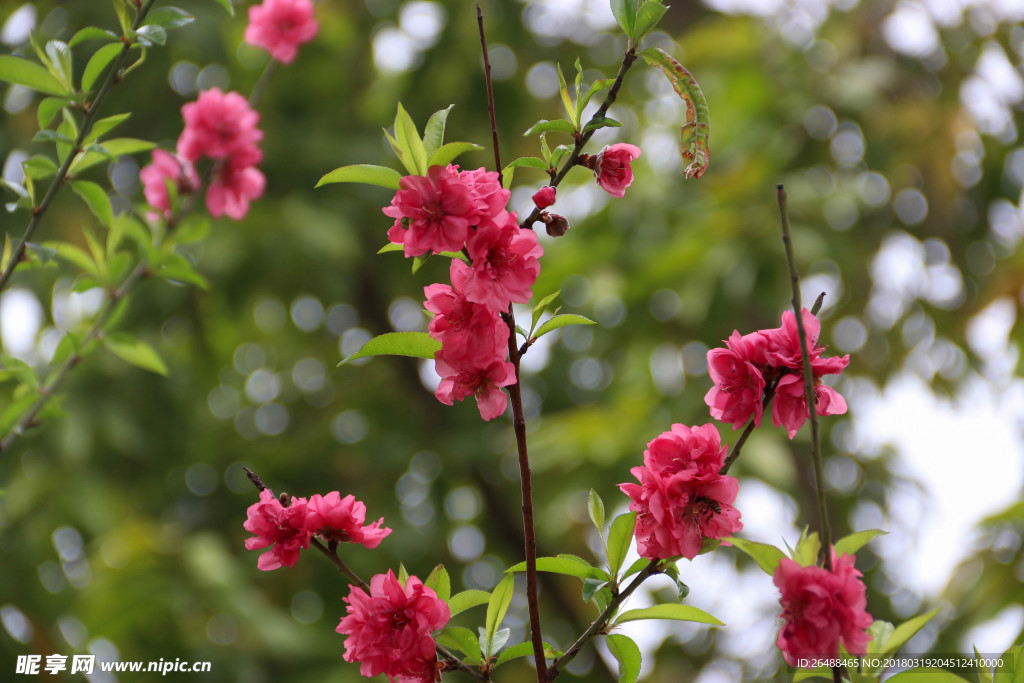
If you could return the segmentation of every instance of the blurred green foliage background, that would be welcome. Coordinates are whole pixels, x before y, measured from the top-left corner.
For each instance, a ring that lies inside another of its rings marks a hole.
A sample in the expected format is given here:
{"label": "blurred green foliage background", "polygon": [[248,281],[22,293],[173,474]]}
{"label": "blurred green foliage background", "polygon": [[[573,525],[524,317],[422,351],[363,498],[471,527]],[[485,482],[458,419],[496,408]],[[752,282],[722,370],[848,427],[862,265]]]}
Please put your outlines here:
{"label": "blurred green foliage background", "polygon": [[[50,419],[0,458],[0,679],[10,678],[16,654],[118,651],[121,659],[210,659],[216,681],[355,681],[358,667],[342,662],[343,639],[334,632],[348,588],[329,564],[310,552],[291,570],[260,573],[241,525],[256,493],[240,469],[251,465],[276,491],[353,493],[395,530],[378,550],[345,549],[344,560],[365,576],[404,564],[417,576],[444,562],[456,588],[489,588],[521,554],[518,477],[508,418],[482,423],[472,403],[444,407],[421,382],[433,371],[405,358],[334,367],[370,335],[422,326],[422,287],[447,277],[446,260],[435,258],[414,276],[399,254],[373,255],[386,242],[388,190],[346,184],[312,189],[324,172],[349,163],[397,165],[382,135],[400,99],[417,122],[454,102],[447,139],[490,143],[474,3],[461,1],[324,0],[316,4],[321,34],[271,80],[260,104],[267,192],[243,222],[216,221],[206,241],[188,248],[210,290],[147,281],[136,293],[121,326],[159,349],[171,376],[150,375],[102,351],[77,367],[65,386],[64,417]],[[796,249],[809,291],[827,290],[823,341],[853,359],[840,391],[876,386],[908,368],[940,395],[954,396],[971,377],[1008,389],[1016,367],[990,368],[967,340],[968,323],[995,301],[1017,314],[1022,284],[1020,195],[1024,158],[1018,139],[1024,30],[995,3],[965,3],[925,41],[913,24],[891,18],[924,5],[884,0],[760,4],[757,17],[678,0],[648,43],[664,47],[692,71],[706,94],[712,114],[710,170],[698,181],[683,181],[674,147],[683,110],[660,73],[636,64],[612,113],[624,127],[602,132],[591,147],[628,140],[645,150],[625,200],[610,200],[583,169],[571,173],[555,207],[573,226],[564,238],[548,241],[536,295],[562,290],[564,310],[595,318],[596,328],[570,328],[526,356],[526,393],[541,553],[594,553],[585,493],[594,487],[612,509],[625,506],[615,486],[639,463],[646,443],[673,423],[707,423],[705,352],[733,332],[775,326],[789,296],[775,204],[775,183],[789,191]],[[491,47],[503,159],[537,154],[536,140],[520,136],[535,120],[560,116],[553,66],[581,58],[588,79],[613,76],[625,45],[601,0],[514,2],[482,2]],[[212,1],[179,0],[196,18],[116,88],[104,109],[133,113],[121,132],[172,147],[181,128],[180,109],[202,87],[217,85],[248,93],[265,62],[261,52],[242,46],[246,2],[230,17]],[[942,595],[916,594],[914,576],[893,576],[871,545],[859,554],[874,617],[898,622],[933,605],[947,608],[919,646],[935,652],[958,652],[969,629],[1022,602],[1021,505],[983,526],[969,547],[951,547],[962,567]],[[650,681],[783,679],[789,676],[774,652],[745,655],[718,633],[660,625]],[[826,453],[846,483],[831,490],[831,513],[839,536],[852,530],[855,509],[867,501],[888,513],[891,486],[908,480],[893,451],[862,454],[847,417],[825,420]],[[733,472],[750,485],[760,481],[800,525],[815,521],[806,435],[790,442],[770,425],[758,432]],[[579,600],[579,585],[548,576],[541,585],[548,640],[565,648],[596,612]],[[67,40],[82,25],[117,26],[109,2],[34,2],[40,34]],[[83,242],[82,227],[100,228],[66,190],[46,217],[38,239]],[[8,91],[0,127],[0,153],[36,151],[34,106],[19,108]],[[55,295],[77,272],[66,266],[17,273],[13,288],[34,293],[51,328]],[[142,202],[137,158],[89,176],[107,186],[121,172],[115,203]],[[512,207],[524,211],[544,172],[518,169]],[[610,667],[590,653],[565,678],[614,681]],[[699,603],[700,572],[725,571],[704,557],[681,569]],[[19,237],[27,214],[0,214],[4,232]],[[748,560],[725,548],[714,561],[754,572]],[[490,148],[461,158],[464,167],[492,166]],[[522,640],[525,605],[517,594],[512,636]],[[764,643],[774,639],[771,609],[756,624]],[[526,663],[510,665],[501,680],[529,680]],[[776,600],[769,580],[761,578],[765,602]],[[80,70],[91,47],[75,50]],[[5,2],[0,20],[19,8]]]}

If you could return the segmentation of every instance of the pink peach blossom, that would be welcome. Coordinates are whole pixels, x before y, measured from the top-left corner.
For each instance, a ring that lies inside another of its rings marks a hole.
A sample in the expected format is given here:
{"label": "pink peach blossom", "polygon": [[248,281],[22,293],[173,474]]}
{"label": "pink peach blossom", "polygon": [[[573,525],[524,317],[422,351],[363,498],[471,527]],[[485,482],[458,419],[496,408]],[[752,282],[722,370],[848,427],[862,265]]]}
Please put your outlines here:
{"label": "pink peach blossom", "polygon": [[404,176],[400,182],[400,187],[390,205],[383,209],[384,214],[396,220],[387,235],[391,242],[404,245],[404,252],[407,257],[419,256],[428,252],[461,251],[469,234],[469,229],[478,216],[475,199],[469,187],[461,181],[454,167],[432,166],[426,176]]}
{"label": "pink peach blossom", "polygon": [[[782,313],[782,322],[780,328],[758,331],[766,339],[765,353],[768,364],[777,367],[783,367],[802,372],[803,366],[801,348],[795,314],[790,309]],[[803,324],[807,339],[808,353],[811,360],[812,370],[816,378],[826,374],[839,374],[849,363],[849,356],[825,358],[821,357],[827,348],[818,344],[821,324],[817,317],[804,307],[802,311]]]}
{"label": "pink peach blossom", "polygon": [[847,555],[838,557],[832,549],[832,572],[816,566],[802,566],[787,557],[781,560],[774,574],[774,583],[780,589],[783,623],[777,638],[777,644],[789,665],[796,666],[799,659],[810,655],[826,656],[839,654],[840,641],[850,654],[864,655],[870,637],[865,630],[872,625],[872,616],[866,612],[866,587],[861,579],[862,573],[854,568],[855,557]]}
{"label": "pink peach blossom", "polygon": [[505,210],[511,196],[511,192],[502,187],[499,174],[482,167],[476,170],[468,171],[460,171],[458,175],[459,181],[467,187],[472,195],[477,217],[471,222],[475,225],[486,219],[497,219]]}
{"label": "pink peach blossom", "polygon": [[260,502],[250,506],[247,511],[247,519],[242,528],[257,535],[245,540],[245,547],[250,550],[273,546],[270,550],[261,554],[257,565],[260,570],[268,571],[282,567],[291,567],[296,563],[301,549],[309,547],[312,533],[305,525],[307,510],[307,501],[303,498],[292,498],[287,509],[273,495],[269,490],[264,489],[260,494]]}
{"label": "pink peach blossom", "polygon": [[499,388],[514,384],[516,380],[515,369],[511,363],[501,360],[495,361],[484,367],[465,366],[459,367],[450,365],[441,357],[435,357],[435,370],[442,379],[435,392],[437,399],[447,405],[453,405],[455,400],[462,400],[470,396],[475,396],[482,419],[488,421],[503,414],[507,406],[507,395]]}
{"label": "pink peach blossom", "polygon": [[292,63],[297,53],[298,46],[310,41],[316,36],[319,27],[315,19],[311,0],[264,0],[262,4],[251,6],[248,11],[249,23],[245,30],[244,37],[245,42],[267,50],[273,58],[285,64]]}
{"label": "pink peach blossom", "polygon": [[209,212],[214,218],[226,215],[236,221],[243,219],[248,213],[250,202],[262,196],[266,182],[264,175],[254,166],[243,163],[246,158],[252,158],[252,155],[237,155],[230,158],[221,167],[215,180],[210,184],[206,197],[206,205]]}
{"label": "pink peach blossom", "polygon": [[178,154],[188,160],[194,162],[203,157],[221,159],[257,144],[263,138],[263,133],[257,127],[259,115],[240,94],[233,92],[224,93],[217,88],[202,91],[196,101],[185,104],[182,108],[185,127],[177,142]]}
{"label": "pink peach blossom", "polygon": [[190,162],[161,149],[153,149],[152,162],[140,170],[140,179],[144,187],[144,194],[149,205],[161,211],[166,219],[173,215],[168,190],[168,181],[176,190],[179,195],[191,193],[199,190],[201,183],[199,176]]}
{"label": "pink peach blossom", "polygon": [[652,560],[681,556],[693,559],[700,551],[705,538],[716,539],[729,536],[742,529],[739,511],[732,505],[738,493],[738,482],[735,478],[718,474],[727,453],[716,430],[712,424],[691,428],[676,423],[670,432],[666,432],[650,442],[644,456],[645,466],[632,468],[631,472],[641,483],[620,483],[619,488],[632,499],[630,509],[638,513],[635,529],[639,554]]}
{"label": "pink peach blossom", "polygon": [[390,569],[387,574],[379,574],[371,577],[369,594],[355,585],[346,599],[347,613],[336,628],[337,633],[346,635],[344,659],[349,662],[360,662],[360,673],[367,678],[384,673],[392,683],[433,683],[437,672],[435,643],[430,633],[445,626],[451,618],[449,606],[417,577],[410,576],[403,587]]}
{"label": "pink peach blossom", "polygon": [[533,195],[532,198],[537,208],[542,210],[547,208],[554,204],[556,200],[556,188],[549,186],[544,186]]}
{"label": "pink peach blossom", "polygon": [[753,416],[754,426],[760,426],[763,413],[763,396],[765,381],[757,359],[763,364],[766,342],[763,336],[756,334],[742,336],[736,330],[726,342],[726,348],[711,349],[707,355],[709,374],[715,385],[705,395],[705,402],[710,408],[711,416],[723,422],[732,424],[734,430],[741,429]]}
{"label": "pink peach blossom", "polygon": [[[775,426],[784,426],[791,440],[808,418],[809,414],[806,398],[805,384],[802,373],[785,374],[779,379],[772,404],[772,419]],[[831,387],[823,384],[816,378],[814,387],[816,413],[820,416],[843,414],[847,412],[847,405],[843,397]]]}
{"label": "pink peach blossom", "polygon": [[[424,307],[435,314],[429,325],[429,332],[432,338],[442,342],[440,356],[453,366],[466,366],[485,367],[496,361],[502,361],[506,358],[509,329],[498,313],[484,305],[470,302],[462,293],[450,286],[442,284],[433,284],[424,289],[425,298]],[[464,265],[461,261],[453,260],[452,269],[458,264]]]}
{"label": "pink peach blossom", "polygon": [[625,191],[633,182],[633,173],[629,164],[641,155],[641,150],[636,146],[626,143],[618,143],[604,148],[597,156],[594,171],[598,184],[611,195],[620,198],[624,197]]}
{"label": "pink peach blossom", "polygon": [[370,549],[376,548],[392,530],[382,526],[384,518],[365,526],[366,508],[364,503],[355,499],[351,494],[341,499],[339,491],[332,491],[325,496],[313,495],[308,502],[305,526],[315,534],[331,542],[340,542],[359,543]]}
{"label": "pink peach blossom", "polygon": [[498,311],[507,311],[510,302],[525,303],[532,297],[532,286],[540,272],[539,258],[543,255],[543,248],[539,245],[536,233],[529,229],[520,228],[515,213],[505,213],[496,221],[483,221],[469,239],[466,247],[472,262],[472,268],[460,262],[453,262],[453,272],[457,266],[465,280],[460,287],[468,300],[486,305]]}

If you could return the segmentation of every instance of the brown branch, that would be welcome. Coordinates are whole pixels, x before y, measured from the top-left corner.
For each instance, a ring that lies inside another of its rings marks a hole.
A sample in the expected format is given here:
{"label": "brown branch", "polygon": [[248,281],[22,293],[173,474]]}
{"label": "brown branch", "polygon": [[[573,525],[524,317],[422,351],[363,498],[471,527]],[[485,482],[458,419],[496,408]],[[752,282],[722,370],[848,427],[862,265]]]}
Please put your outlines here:
{"label": "brown branch", "polygon": [[[631,45],[625,53],[616,77],[603,102],[590,121],[605,117],[609,108],[615,101],[626,73],[637,57],[636,47]],[[549,183],[550,187],[557,187],[577,161],[583,148],[593,135],[596,129],[580,135],[577,139],[573,149],[562,167]],[[531,228],[533,223],[540,218],[541,209],[535,207],[533,211],[521,222],[520,227],[525,228]]]}
{"label": "brown branch", "polygon": [[[719,474],[726,475],[731,467],[738,458],[745,443],[753,431],[756,425],[753,416],[750,421],[721,467]],[[768,407],[773,397],[776,385],[776,382],[771,382],[766,386],[762,401],[762,414]]]}
{"label": "brown branch", "polygon": [[478,25],[484,63],[489,117],[491,126],[493,148],[494,154],[496,170],[500,177],[502,166],[500,158],[499,145],[492,82],[491,69],[485,35],[484,28],[482,11],[478,3],[476,9]]}

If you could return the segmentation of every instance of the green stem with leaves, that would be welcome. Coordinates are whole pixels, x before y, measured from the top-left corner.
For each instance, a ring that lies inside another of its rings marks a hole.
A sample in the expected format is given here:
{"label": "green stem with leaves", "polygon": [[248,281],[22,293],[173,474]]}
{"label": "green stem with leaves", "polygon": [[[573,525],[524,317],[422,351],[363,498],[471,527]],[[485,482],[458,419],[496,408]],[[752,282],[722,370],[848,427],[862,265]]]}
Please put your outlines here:
{"label": "green stem with leaves", "polygon": [[[28,243],[63,183],[73,162],[83,150],[83,144],[91,132],[101,106],[111,88],[122,79],[120,72],[124,66],[135,39],[129,35],[121,37],[124,47],[115,59],[101,87],[93,101],[86,106],[87,110],[72,148],[68,153],[42,200],[38,205],[32,208],[32,216],[24,233],[13,249],[9,260],[0,274],[0,292],[5,289],[14,271],[23,258]],[[132,34],[139,29],[156,0],[148,0],[138,10],[130,32]]]}

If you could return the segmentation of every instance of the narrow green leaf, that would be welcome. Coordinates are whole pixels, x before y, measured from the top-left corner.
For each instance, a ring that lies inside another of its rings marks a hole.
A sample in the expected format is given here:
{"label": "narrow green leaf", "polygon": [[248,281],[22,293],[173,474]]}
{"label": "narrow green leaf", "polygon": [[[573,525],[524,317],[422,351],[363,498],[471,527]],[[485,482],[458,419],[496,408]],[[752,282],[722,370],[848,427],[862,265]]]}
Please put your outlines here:
{"label": "narrow green leaf", "polygon": [[360,164],[341,167],[328,173],[322,177],[315,187],[319,187],[327,184],[347,182],[361,183],[375,185],[398,191],[402,175],[390,168],[373,165]]}
{"label": "narrow green leaf", "polygon": [[234,16],[234,10],[232,0],[212,0],[215,2],[226,10],[230,15]]}
{"label": "narrow green leaf", "polygon": [[624,579],[641,571],[650,564],[651,560],[644,558],[639,558],[624,572],[621,578]]}
{"label": "narrow green leaf", "polygon": [[483,591],[470,589],[453,595],[448,601],[449,608],[453,617],[458,614],[474,607],[488,603],[491,597],[490,593]]}
{"label": "narrow green leaf", "polygon": [[66,96],[73,94],[70,89],[62,85],[58,79],[42,66],[26,59],[9,55],[0,55],[0,81],[19,85],[51,95]]}
{"label": "narrow green leaf", "polygon": [[163,256],[161,265],[154,271],[156,276],[172,281],[195,285],[203,289],[209,289],[209,284],[206,279],[197,272],[192,262],[182,255],[175,253],[170,253]]}
{"label": "narrow green leaf", "polygon": [[446,602],[451,598],[451,590],[450,577],[443,564],[438,564],[432,571],[423,584],[434,590],[438,597]]}
{"label": "narrow green leaf", "polygon": [[[979,683],[994,683],[994,678],[992,670],[983,666],[979,668],[978,673]],[[976,659],[984,659],[976,646],[973,647],[974,654]]]}
{"label": "narrow green leaf", "polygon": [[611,0],[611,7],[614,18],[620,27],[628,37],[633,38],[636,19],[639,7],[638,6],[639,0]]}
{"label": "narrow green leaf", "polygon": [[495,588],[490,597],[485,620],[487,643],[492,645],[496,633],[506,613],[514,593],[514,574],[508,572]]}
{"label": "narrow green leaf", "polygon": [[122,359],[132,364],[155,373],[166,376],[168,372],[166,366],[154,349],[146,343],[123,333],[115,333],[104,337],[103,342],[107,349]]}
{"label": "narrow green leaf", "polygon": [[396,138],[405,155],[410,159],[416,174],[425,176],[428,168],[428,159],[424,144],[412,119],[400,102],[394,125]]}
{"label": "narrow green leaf", "polygon": [[97,140],[108,132],[128,119],[132,115],[129,113],[124,113],[103,118],[96,121],[93,126],[88,136],[87,135],[82,144],[87,145]]}
{"label": "narrow green leaf", "polygon": [[[509,628],[504,628],[496,631],[491,639],[485,643],[480,643],[482,647],[486,643],[487,649],[484,655],[489,658],[496,654],[509,640],[511,633]],[[480,629],[482,640],[487,635]]]}
{"label": "narrow green leaf", "polygon": [[30,177],[34,180],[40,180],[55,175],[58,170],[57,165],[48,157],[41,155],[35,155],[21,163],[25,175]]}
{"label": "narrow green leaf", "polygon": [[581,122],[582,110],[582,89],[583,71],[579,57],[577,57],[574,66],[576,73],[574,81],[574,119],[577,123]]}
{"label": "narrow green leaf", "polygon": [[148,46],[153,44],[162,45],[166,45],[167,35],[166,30],[163,26],[152,24],[140,27],[136,34],[142,44]]}
{"label": "narrow green leaf", "polygon": [[942,608],[937,608],[908,620],[896,627],[893,633],[884,646],[884,650],[879,654],[886,655],[894,654],[936,615]]}
{"label": "narrow green leaf", "polygon": [[102,187],[92,181],[71,181],[71,187],[74,192],[81,197],[93,214],[106,226],[111,226],[113,219],[113,214],[109,197]]}
{"label": "narrow green leaf", "polygon": [[118,41],[120,36],[110,31],[90,26],[77,31],[74,35],[68,42],[68,47],[73,47],[80,43],[88,40],[99,39],[107,41]]}
{"label": "narrow green leaf", "polygon": [[549,319],[538,328],[534,334],[534,338],[538,338],[556,329],[570,325],[593,325],[597,323],[583,316],[572,314],[560,314]]}
{"label": "narrow green leaf", "polygon": [[574,132],[578,127],[578,119],[576,113],[575,106],[570,96],[566,82],[563,74],[560,65],[557,65],[557,72],[559,84],[559,92],[564,108],[572,123]]}
{"label": "narrow green leaf", "polygon": [[546,140],[546,133],[541,133],[539,136],[539,140],[542,154],[542,158],[547,166],[551,166],[551,152],[548,144]]}
{"label": "narrow green leaf", "polygon": [[53,65],[54,70],[53,75],[67,88],[71,88],[71,76],[73,67],[72,62],[72,55],[68,46],[65,42],[57,40],[51,40],[47,42],[45,50],[49,63]]}
{"label": "narrow green leaf", "polygon": [[699,178],[707,169],[710,159],[709,143],[710,127],[710,117],[706,99],[695,79],[681,64],[659,48],[651,47],[640,53],[646,62],[660,69],[669,80],[676,92],[684,102],[686,107],[686,118],[681,128],[680,153],[685,165],[683,173],[686,178]]}
{"label": "narrow green leaf", "polygon": [[609,117],[594,117],[585,125],[582,132],[584,133],[606,127],[619,127],[622,125],[620,122]]}
{"label": "narrow green leaf", "polygon": [[471,151],[483,150],[482,146],[473,143],[465,142],[454,142],[445,144],[430,154],[427,164],[428,166],[446,166],[459,156],[464,153]]}
{"label": "narrow green leaf", "polygon": [[444,138],[447,118],[454,104],[434,113],[429,119],[424,131],[423,140],[425,150],[428,157],[433,156],[434,152],[441,148],[444,143]]}
{"label": "narrow green leaf", "polygon": [[404,589],[407,584],[409,577],[408,572],[404,565],[404,563],[400,562],[398,576],[397,574],[397,579]]}
{"label": "narrow green leaf", "polygon": [[184,26],[194,21],[195,17],[183,9],[176,7],[160,7],[151,11],[147,17],[146,22],[148,24],[158,25],[168,30]]}
{"label": "narrow green leaf", "polygon": [[635,528],[637,512],[630,512],[617,517],[612,523],[608,538],[607,557],[609,564],[609,571],[611,575],[616,576],[628,552]]}
{"label": "narrow green leaf", "polygon": [[382,129],[392,149],[402,164],[411,175],[421,175],[418,170],[415,163],[410,154],[406,153],[396,139],[385,129]]}
{"label": "narrow green leaf", "polygon": [[727,539],[732,545],[755,560],[759,567],[769,575],[773,577],[779,563],[785,556],[782,550],[774,546],[768,544],[732,537]]}
{"label": "narrow green leaf", "polygon": [[523,135],[528,136],[538,134],[542,132],[557,131],[571,134],[575,131],[575,127],[570,121],[562,119],[552,120],[544,120],[542,119],[529,128]]}
{"label": "narrow green leaf", "polygon": [[519,157],[506,165],[505,169],[521,167],[528,167],[540,169],[545,171],[550,167],[543,159],[536,157]]}
{"label": "narrow green leaf", "polygon": [[419,332],[397,332],[383,334],[368,341],[359,351],[344,359],[339,365],[343,365],[360,358],[384,355],[394,355],[432,359],[437,351],[441,348],[441,343],[433,339],[427,333]]}
{"label": "narrow green leaf", "polygon": [[612,86],[616,79],[600,79],[595,81],[594,81],[588,90],[584,95],[582,99],[582,104],[580,111],[582,112],[593,96],[597,93]]}
{"label": "narrow green leaf", "polygon": [[392,252],[404,252],[404,244],[393,243],[389,242],[378,250],[376,253],[381,254]]}
{"label": "narrow green leaf", "polygon": [[793,560],[802,566],[812,566],[817,564],[821,549],[821,543],[817,532],[809,532],[809,528],[805,527],[802,532],[796,546],[791,554]]}
{"label": "narrow green leaf", "polygon": [[[513,645],[501,652],[494,664],[492,668],[495,669],[505,663],[513,659],[526,656],[532,657],[533,653],[532,641],[528,641]],[[544,643],[545,651],[553,649],[551,645],[545,641]]]}
{"label": "narrow green leaf", "polygon": [[73,140],[65,134],[54,130],[45,129],[37,132],[32,139],[33,142],[57,142],[69,145],[73,144]]}
{"label": "narrow green leaf", "polygon": [[629,610],[622,614],[615,620],[614,625],[618,625],[626,622],[647,619],[661,619],[704,623],[723,627],[724,623],[704,611],[688,605],[674,604],[662,604],[646,608]]}
{"label": "narrow green leaf", "polygon": [[418,256],[414,257],[411,268],[411,271],[414,275],[427,261],[431,255],[428,251],[428,253]]}
{"label": "narrow green leaf", "polygon": [[627,636],[620,634],[610,634],[605,637],[608,649],[618,662],[618,683],[636,683],[641,669],[641,652],[635,642]]}
{"label": "narrow green leaf", "polygon": [[834,545],[835,552],[838,556],[845,555],[852,555],[874,538],[880,535],[884,535],[888,532],[876,529],[872,529],[851,534],[837,541]]}
{"label": "narrow green leaf", "polygon": [[568,145],[558,145],[552,152],[550,162],[552,166],[558,166],[564,156],[572,151]]}
{"label": "narrow green leaf", "polygon": [[656,27],[665,14],[668,8],[661,4],[660,0],[648,0],[640,7],[636,17],[634,28],[635,42],[639,44],[641,40]]}
{"label": "narrow green leaf", "polygon": [[[534,307],[532,313],[531,331],[535,328],[541,317],[549,304],[553,302],[558,296],[560,294],[560,290],[556,290],[555,292],[541,299]],[[603,521],[599,526],[599,528],[603,528]],[[592,491],[591,491],[592,495],[598,495]],[[603,503],[602,505],[602,512],[603,510]]]}
{"label": "narrow green leaf", "polygon": [[481,662],[483,657],[476,634],[464,627],[447,626],[436,637],[437,642],[447,648],[456,650],[467,655],[465,663],[475,665]]}
{"label": "narrow green leaf", "polygon": [[98,78],[100,77],[107,67],[118,55],[122,50],[124,46],[120,43],[113,43],[102,46],[94,53],[87,63],[81,79],[81,90],[87,92],[91,91]]}
{"label": "narrow green leaf", "polygon": [[867,630],[868,635],[872,637],[867,646],[867,654],[876,654],[883,651],[885,647],[895,630],[893,624],[882,620],[875,620]]}
{"label": "narrow green leaf", "polygon": [[104,154],[98,151],[87,151],[77,157],[69,169],[72,174],[80,173],[87,169],[112,157],[134,154],[151,150],[157,145],[153,142],[131,138],[117,138],[104,141],[102,147],[106,150]]}
{"label": "narrow green leaf", "polygon": [[86,272],[95,275],[99,275],[99,268],[92,258],[83,250],[75,245],[62,241],[45,242],[42,246],[56,250],[59,257],[71,263]]}
{"label": "narrow green leaf", "polygon": [[10,239],[9,234],[5,233],[4,238],[4,245],[2,251],[0,254],[0,270],[4,269],[11,257],[12,251],[12,245]]}
{"label": "narrow green leaf", "polygon": [[588,498],[588,513],[591,520],[597,529],[603,540],[604,537],[605,507],[603,501],[594,489],[591,489]]}
{"label": "narrow green leaf", "polygon": [[53,120],[56,115],[63,107],[69,105],[70,101],[63,98],[47,97],[40,101],[37,111],[37,120],[40,129],[47,128]]}
{"label": "narrow green leaf", "polygon": [[1002,665],[997,667],[994,674],[994,679],[995,683],[1020,683],[1024,682],[1024,645],[1015,645],[1004,652],[1000,657],[1003,661]]}
{"label": "narrow green leaf", "polygon": [[[541,571],[572,576],[583,579],[590,578],[605,580],[610,578],[607,572],[593,566],[585,560],[577,556],[569,554],[561,554],[554,557],[543,557],[537,558],[537,570]],[[507,569],[508,573],[526,571],[526,565],[525,560]]]}
{"label": "narrow green leaf", "polygon": [[510,189],[514,174],[515,168],[513,167],[507,167],[502,170],[501,177],[501,183],[503,189]]}

